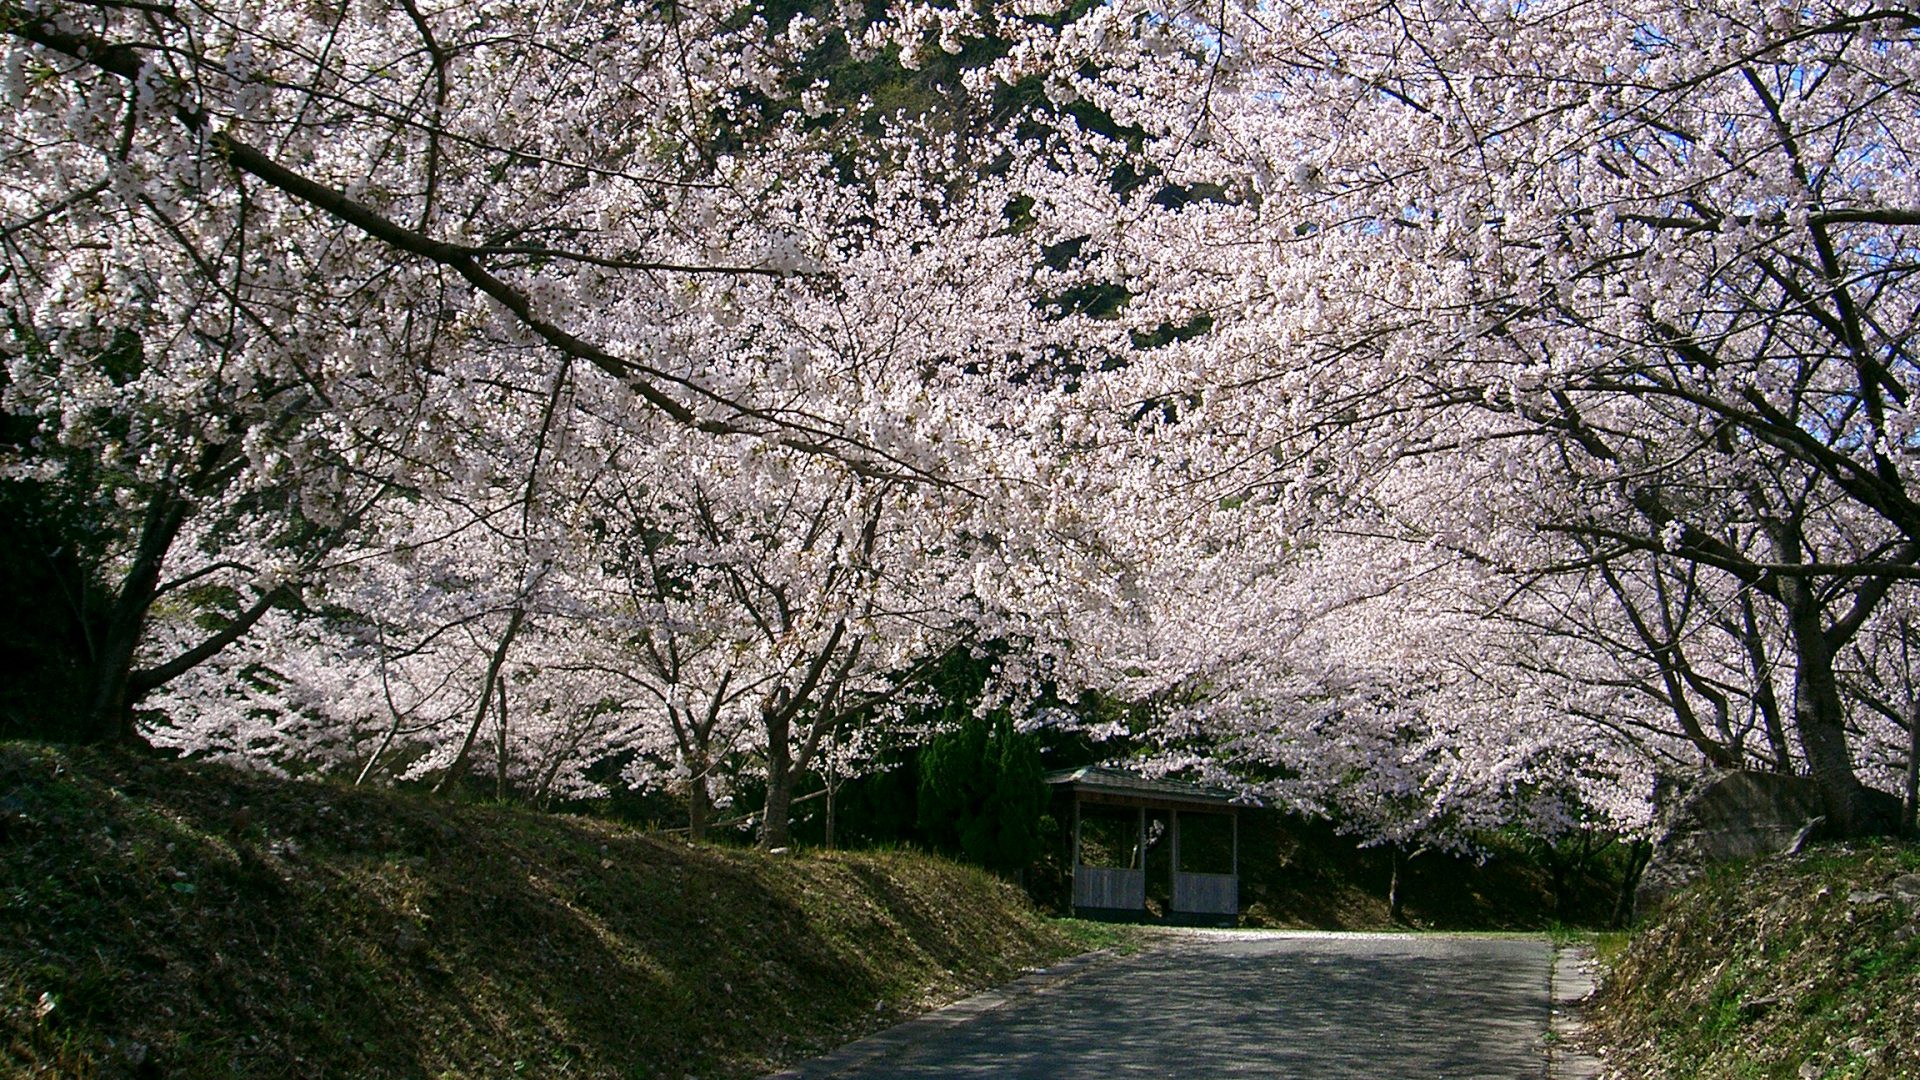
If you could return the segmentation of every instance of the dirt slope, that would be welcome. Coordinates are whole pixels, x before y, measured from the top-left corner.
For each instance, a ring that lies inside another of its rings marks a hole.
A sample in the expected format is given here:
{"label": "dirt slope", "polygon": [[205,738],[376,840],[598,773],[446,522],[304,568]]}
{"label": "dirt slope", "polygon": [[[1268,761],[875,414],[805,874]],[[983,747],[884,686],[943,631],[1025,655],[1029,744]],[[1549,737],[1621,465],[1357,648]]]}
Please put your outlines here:
{"label": "dirt slope", "polygon": [[179,1077],[748,1076],[1080,948],[1062,929],[1037,916],[1015,889],[979,872],[908,853],[776,857],[664,840],[604,822],[495,807],[453,805],[406,794],[248,776],[217,768],[19,744],[0,744],[0,1075]]}
{"label": "dirt slope", "polygon": [[1630,941],[1601,990],[1596,1030],[1618,1075],[1651,1077],[1920,1078],[1920,847],[1890,844],[1819,847],[1801,855],[1724,868],[1679,896]]}

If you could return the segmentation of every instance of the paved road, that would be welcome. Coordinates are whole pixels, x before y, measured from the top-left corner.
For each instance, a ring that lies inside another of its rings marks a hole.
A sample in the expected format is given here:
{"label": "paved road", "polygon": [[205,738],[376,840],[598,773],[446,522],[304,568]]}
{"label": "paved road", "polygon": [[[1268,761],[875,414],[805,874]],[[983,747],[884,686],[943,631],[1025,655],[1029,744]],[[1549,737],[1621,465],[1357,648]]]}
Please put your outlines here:
{"label": "paved road", "polygon": [[845,1080],[1015,1080],[1106,1080],[1117,1077],[1369,1078],[1540,1080],[1545,1074],[1552,947],[1538,939],[1439,936],[1242,933],[1187,934],[1131,957],[1106,960],[1037,990],[1015,991],[911,1023],[786,1075]]}

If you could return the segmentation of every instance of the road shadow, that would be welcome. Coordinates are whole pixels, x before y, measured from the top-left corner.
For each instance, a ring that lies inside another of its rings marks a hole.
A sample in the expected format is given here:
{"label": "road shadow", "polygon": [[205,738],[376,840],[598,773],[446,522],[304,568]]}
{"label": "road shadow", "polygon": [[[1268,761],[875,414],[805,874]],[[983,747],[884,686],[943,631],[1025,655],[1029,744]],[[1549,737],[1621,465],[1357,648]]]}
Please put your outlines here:
{"label": "road shadow", "polygon": [[851,1078],[916,1077],[938,1080],[1143,1077],[1458,1078],[1544,1077],[1550,946],[1537,939],[1401,936],[1275,936],[1222,934],[1184,939],[1092,968],[1078,978],[1027,996],[975,1020],[934,1033],[838,1076]]}

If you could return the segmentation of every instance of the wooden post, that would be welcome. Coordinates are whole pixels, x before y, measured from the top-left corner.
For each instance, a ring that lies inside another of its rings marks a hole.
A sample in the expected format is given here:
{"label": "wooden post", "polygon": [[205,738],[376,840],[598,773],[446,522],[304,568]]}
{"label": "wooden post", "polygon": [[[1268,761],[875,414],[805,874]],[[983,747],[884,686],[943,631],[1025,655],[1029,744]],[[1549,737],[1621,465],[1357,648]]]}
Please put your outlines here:
{"label": "wooden post", "polygon": [[1180,895],[1179,881],[1180,869],[1180,822],[1177,808],[1169,808],[1170,818],[1169,826],[1171,834],[1169,883],[1169,914],[1178,909],[1178,903]]}
{"label": "wooden post", "polygon": [[1072,848],[1069,881],[1069,894],[1068,915],[1077,915],[1079,894],[1078,881],[1080,874],[1082,829],[1081,801],[1077,790],[1073,794],[1073,821]]}
{"label": "wooden post", "polygon": [[1170,811],[1171,819],[1170,823],[1172,835],[1171,850],[1171,861],[1172,873],[1177,875],[1180,871],[1181,834],[1179,814],[1177,808]]}
{"label": "wooden post", "polygon": [[1072,865],[1076,870],[1081,864],[1081,833],[1082,827],[1081,802],[1076,792],[1073,805]]}
{"label": "wooden post", "polygon": [[1238,874],[1238,820],[1237,809],[1230,812],[1232,844],[1231,867],[1232,874],[1237,878]]}
{"label": "wooden post", "polygon": [[1137,842],[1138,868],[1144,873],[1145,869],[1146,849],[1146,811],[1144,805],[1138,807],[1138,838]]}

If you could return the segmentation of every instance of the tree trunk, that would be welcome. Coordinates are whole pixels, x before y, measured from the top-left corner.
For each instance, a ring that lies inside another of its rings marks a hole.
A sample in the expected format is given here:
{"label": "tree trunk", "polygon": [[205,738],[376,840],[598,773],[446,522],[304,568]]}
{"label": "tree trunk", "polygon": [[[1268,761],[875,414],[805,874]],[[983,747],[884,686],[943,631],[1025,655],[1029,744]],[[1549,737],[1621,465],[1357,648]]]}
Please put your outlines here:
{"label": "tree trunk", "polygon": [[836,794],[838,785],[830,778],[826,781],[825,792],[825,825],[824,846],[828,849],[833,849],[835,845],[836,805]]}
{"label": "tree trunk", "polygon": [[1390,922],[1397,925],[1404,922],[1402,891],[1403,870],[1406,860],[1405,853],[1397,843],[1391,847],[1391,870],[1388,891],[1389,915]]}
{"label": "tree trunk", "polygon": [[1617,928],[1625,928],[1631,923],[1635,915],[1635,899],[1639,882],[1651,857],[1654,845],[1651,840],[1635,840],[1629,849],[1627,864],[1623,872],[1612,920],[1613,926]]}
{"label": "tree trunk", "polygon": [[1754,703],[1761,717],[1773,762],[1773,771],[1790,775],[1793,771],[1791,747],[1781,717],[1781,711],[1775,691],[1764,643],[1758,627],[1758,621],[1750,592],[1743,589],[1739,594],[1742,619],[1738,636],[1744,649],[1755,688]]}
{"label": "tree trunk", "polygon": [[[825,642],[818,649],[796,686],[778,685],[760,706],[767,737],[767,789],[760,844],[763,849],[785,848],[791,845],[789,820],[794,774],[805,769],[824,731],[830,707],[860,651],[859,643],[853,644],[823,689],[822,684],[847,628],[846,618],[837,621]],[[816,714],[808,726],[803,743],[796,749],[791,732],[794,716],[811,703]]]}
{"label": "tree trunk", "polygon": [[768,850],[789,847],[791,842],[789,818],[792,792],[791,721],[785,707],[777,706],[762,711],[768,738],[767,753],[767,783],[760,837],[760,848]]}
{"label": "tree trunk", "polygon": [[493,702],[494,689],[512,644],[522,624],[525,612],[523,607],[516,606],[511,612],[508,623],[490,659],[484,677],[478,704],[474,718],[453,761],[432,790],[434,794],[442,793],[464,775],[472,748]]}
{"label": "tree trunk", "polygon": [[1794,712],[1797,737],[1810,774],[1820,791],[1830,833],[1851,837],[1872,829],[1863,787],[1854,769],[1845,729],[1845,713],[1833,664],[1833,657],[1817,604],[1805,582],[1789,582],[1783,587],[1788,599],[1788,625],[1795,652]]}
{"label": "tree trunk", "polygon": [[1920,835],[1920,777],[1920,698],[1909,703],[1908,727],[1909,741],[1905,786],[1903,834],[1911,839]]}
{"label": "tree trunk", "polygon": [[1570,906],[1568,894],[1570,886],[1569,860],[1562,854],[1556,842],[1548,841],[1545,846],[1543,858],[1549,874],[1550,886],[1553,896],[1554,918],[1559,921],[1566,922]]}
{"label": "tree trunk", "polygon": [[165,558],[187,517],[187,500],[170,491],[155,496],[144,515],[136,551],[117,592],[103,634],[89,661],[91,692],[82,718],[79,741],[98,743],[123,742],[135,738],[131,710],[137,702],[133,690],[134,662],[149,610],[159,590]]}
{"label": "tree trunk", "polygon": [[123,613],[124,601],[118,604],[90,664],[89,682],[91,690],[76,741],[91,743],[112,743],[126,741],[133,735],[131,685],[133,663],[144,621],[144,604],[138,614]]}
{"label": "tree trunk", "polygon": [[733,678],[733,669],[727,669],[709,698],[703,715],[698,718],[670,706],[668,711],[677,744],[689,771],[688,804],[689,838],[697,843],[705,839],[713,808],[711,787],[713,736],[728,696],[727,692]]}
{"label": "tree trunk", "polygon": [[763,850],[785,849],[791,846],[790,815],[792,778],[790,768],[783,763],[777,769],[770,764],[760,843]]}
{"label": "tree trunk", "polygon": [[392,719],[376,748],[368,758],[354,781],[355,787],[364,784],[381,758],[390,748],[402,725],[402,715],[390,709]]}
{"label": "tree trunk", "polygon": [[507,790],[508,756],[508,705],[506,679],[500,678],[495,683],[498,699],[498,724],[496,744],[496,799],[503,802],[506,798]]}
{"label": "tree trunk", "polygon": [[688,810],[689,838],[695,842],[702,842],[706,837],[711,811],[711,801],[708,783],[707,767],[704,762],[695,762],[690,774],[688,788]]}

